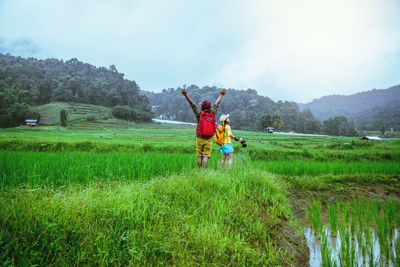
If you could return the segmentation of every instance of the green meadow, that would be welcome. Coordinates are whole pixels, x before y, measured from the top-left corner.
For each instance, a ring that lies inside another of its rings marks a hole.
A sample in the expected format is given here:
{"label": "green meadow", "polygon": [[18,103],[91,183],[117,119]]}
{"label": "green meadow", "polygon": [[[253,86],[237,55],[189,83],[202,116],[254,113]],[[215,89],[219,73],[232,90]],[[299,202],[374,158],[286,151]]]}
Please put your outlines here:
{"label": "green meadow", "polygon": [[230,171],[221,171],[219,147],[214,144],[212,156],[207,170],[198,170],[196,164],[194,126],[172,126],[163,124],[103,123],[80,123],[77,116],[77,123],[67,127],[45,126],[34,128],[20,127],[0,130],[0,263],[12,266],[41,265],[113,265],[246,266],[309,266],[309,251],[303,233],[304,227],[311,227],[321,244],[322,266],[359,266],[350,245],[343,249],[338,260],[328,258],[333,248],[326,245],[327,233],[321,230],[327,225],[333,235],[338,231],[351,242],[356,236],[360,240],[369,234],[381,243],[380,257],[368,257],[366,251],[371,250],[371,239],[362,239],[360,252],[366,267],[370,258],[376,264],[398,263],[400,238],[395,229],[399,229],[400,177],[400,139],[387,139],[378,143],[359,140],[355,137],[307,136],[268,134],[233,130],[234,134],[247,140],[247,149],[235,142],[234,168]]}

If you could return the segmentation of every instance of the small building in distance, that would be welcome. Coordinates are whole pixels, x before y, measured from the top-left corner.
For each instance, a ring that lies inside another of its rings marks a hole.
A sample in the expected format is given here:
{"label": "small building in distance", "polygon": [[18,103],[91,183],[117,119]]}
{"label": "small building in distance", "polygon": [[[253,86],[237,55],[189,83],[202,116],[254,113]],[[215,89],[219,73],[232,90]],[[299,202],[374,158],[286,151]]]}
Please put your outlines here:
{"label": "small building in distance", "polygon": [[34,126],[38,126],[38,124],[37,120],[33,119],[27,119],[26,121],[25,119],[26,125],[27,126],[32,126],[32,127]]}
{"label": "small building in distance", "polygon": [[381,141],[382,139],[376,136],[365,136],[361,138],[361,140],[376,141]]}
{"label": "small building in distance", "polygon": [[273,133],[275,129],[273,128],[275,127],[266,127],[264,130],[265,133]]}

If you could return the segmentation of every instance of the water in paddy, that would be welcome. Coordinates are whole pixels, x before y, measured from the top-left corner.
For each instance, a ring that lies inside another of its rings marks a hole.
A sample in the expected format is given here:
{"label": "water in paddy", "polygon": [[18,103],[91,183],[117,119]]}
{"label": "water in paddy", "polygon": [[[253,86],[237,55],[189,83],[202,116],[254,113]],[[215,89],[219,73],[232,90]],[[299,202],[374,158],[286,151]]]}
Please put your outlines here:
{"label": "water in paddy", "polygon": [[[389,245],[392,257],[387,261],[381,249],[378,237],[374,230],[371,230],[371,238],[373,263],[379,266],[386,266],[393,267],[398,265],[392,260],[400,256],[400,255],[396,255],[395,243],[400,241],[399,231],[396,227],[394,230],[393,239]],[[322,247],[321,240],[310,226],[305,228],[304,233],[310,253],[310,258],[309,262],[311,267],[323,266],[323,263],[321,251]],[[330,229],[325,226],[323,226],[322,230],[327,238],[326,246],[330,248],[330,258],[331,266],[341,266],[340,262],[340,257],[344,257],[340,253],[342,246],[346,246],[338,230],[336,237],[333,237]],[[361,244],[358,240],[357,236],[355,236],[350,243],[349,252],[354,251],[354,262],[353,266],[370,266],[371,259],[370,246],[367,250],[365,259],[363,258]],[[364,244],[365,244],[365,232],[362,235]]]}

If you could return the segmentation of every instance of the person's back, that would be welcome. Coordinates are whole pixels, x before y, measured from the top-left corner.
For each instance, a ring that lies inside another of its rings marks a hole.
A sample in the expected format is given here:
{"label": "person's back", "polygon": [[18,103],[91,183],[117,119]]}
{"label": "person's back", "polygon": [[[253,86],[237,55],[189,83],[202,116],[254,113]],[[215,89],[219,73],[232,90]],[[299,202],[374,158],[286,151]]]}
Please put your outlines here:
{"label": "person's back", "polygon": [[227,115],[221,115],[220,120],[221,124],[224,126],[223,139],[223,143],[224,144],[220,145],[220,149],[222,157],[221,163],[221,167],[224,171],[226,158],[228,158],[229,169],[233,168],[232,167],[233,159],[233,153],[234,151],[231,139],[232,138],[237,141],[244,142],[244,139],[235,137],[232,133],[230,125],[229,114]]}
{"label": "person's back", "polygon": [[196,153],[198,158],[197,162],[199,168],[203,167],[207,167],[208,160],[211,156],[212,148],[212,138],[214,133],[215,127],[215,116],[218,110],[218,106],[226,92],[225,88],[220,91],[220,95],[212,109],[209,101],[204,101],[200,103],[201,109],[200,113],[194,102],[189,98],[187,89],[182,89],[181,92],[185,97],[189,103],[196,117],[197,122],[196,133]]}
{"label": "person's back", "polygon": [[205,109],[200,112],[200,118],[198,122],[196,133],[198,137],[204,138],[207,139],[211,138],[214,134],[215,130],[215,114],[209,109]]}
{"label": "person's back", "polygon": [[215,136],[214,140],[216,144],[220,146],[224,144],[224,138],[225,130],[224,130],[225,128],[223,124],[218,125],[215,131]]}

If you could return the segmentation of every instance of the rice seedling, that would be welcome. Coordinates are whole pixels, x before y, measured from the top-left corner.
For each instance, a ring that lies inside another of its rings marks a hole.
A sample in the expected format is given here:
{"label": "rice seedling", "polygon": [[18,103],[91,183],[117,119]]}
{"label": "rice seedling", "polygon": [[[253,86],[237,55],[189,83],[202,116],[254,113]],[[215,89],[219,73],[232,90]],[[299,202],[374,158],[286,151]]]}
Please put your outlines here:
{"label": "rice seedling", "polygon": [[[339,241],[338,254],[339,261],[341,266],[356,266],[369,264],[370,266],[394,264],[398,261],[398,243],[400,238],[398,234],[399,206],[396,202],[388,200],[381,203],[376,200],[372,201],[367,201],[363,199],[353,201],[341,202],[334,204],[328,204],[326,208],[328,212],[330,230],[331,228],[332,232],[336,225],[338,233],[337,237]],[[327,227],[322,221],[321,212],[320,202],[314,201],[308,212],[310,219],[310,224],[316,231]],[[331,236],[334,236],[333,232],[327,236],[328,231],[321,231],[319,237],[321,245],[321,257],[323,261],[323,266],[331,266],[332,259],[327,258]],[[315,210],[319,210],[320,215],[316,214]],[[341,222],[335,225],[336,220]]]}
{"label": "rice seedling", "polygon": [[308,215],[310,224],[313,228],[315,231],[315,232],[319,234],[322,226],[321,223],[321,219],[320,215],[321,211],[321,202],[319,201],[314,201],[311,205],[308,210]]}
{"label": "rice seedling", "polygon": [[365,236],[363,232],[359,231],[358,233],[362,233],[357,235],[357,241],[360,246],[361,246],[361,250],[362,260],[363,265],[365,265],[367,261],[367,244]]}
{"label": "rice seedling", "polygon": [[369,266],[376,266],[376,262],[374,260],[374,250],[373,241],[370,241],[369,248]]}
{"label": "rice seedling", "polygon": [[394,243],[395,243],[393,258],[393,262],[395,265],[396,266],[400,266],[400,238],[398,237]]}
{"label": "rice seedling", "polygon": [[333,267],[337,266],[335,259],[332,256],[332,249],[331,245],[329,241],[329,233],[327,228],[326,228],[321,231],[321,253],[322,265],[325,266],[329,267]]}
{"label": "rice seedling", "polygon": [[356,233],[356,229],[357,225],[356,227],[357,219],[357,214],[355,213],[353,213],[351,217],[350,230],[351,236],[354,237],[355,237]]}
{"label": "rice seedling", "polygon": [[334,235],[335,236],[337,232],[337,216],[336,205],[328,203],[327,207],[329,218],[330,227],[332,231],[332,235]]}
{"label": "rice seedling", "polygon": [[345,202],[344,204],[343,202],[343,208],[344,208],[342,212],[343,212],[343,221],[344,225],[348,226],[350,222],[350,204],[349,202]]}
{"label": "rice seedling", "polygon": [[352,258],[351,241],[351,237],[350,232],[347,226],[341,226],[339,232],[340,230],[340,240],[341,242],[340,251],[338,255],[341,266],[352,266],[351,264]]}

